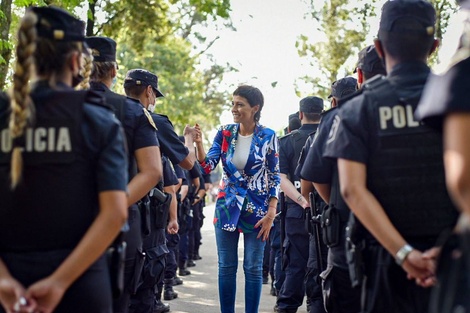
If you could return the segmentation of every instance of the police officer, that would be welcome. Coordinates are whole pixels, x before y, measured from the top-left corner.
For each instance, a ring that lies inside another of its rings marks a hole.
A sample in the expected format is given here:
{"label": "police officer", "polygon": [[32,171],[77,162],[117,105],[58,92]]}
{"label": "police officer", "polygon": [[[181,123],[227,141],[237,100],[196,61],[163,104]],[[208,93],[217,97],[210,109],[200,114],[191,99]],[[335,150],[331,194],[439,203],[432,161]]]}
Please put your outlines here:
{"label": "police officer", "polygon": [[429,290],[416,285],[410,277],[423,281],[433,279],[433,263],[422,253],[434,246],[440,233],[454,227],[456,219],[455,210],[446,192],[442,158],[442,140],[441,135],[415,121],[413,114],[430,71],[425,61],[438,44],[434,38],[435,10],[429,2],[420,0],[396,0],[386,2],[383,6],[378,36],[375,46],[380,56],[384,58],[388,77],[369,81],[363,93],[347,102],[339,109],[337,126],[332,133],[325,149],[325,156],[337,158],[341,193],[348,206],[373,237],[366,238],[365,261],[366,287],[364,312],[428,312]]}
{"label": "police officer", "polygon": [[[335,108],[340,99],[354,92],[356,87],[357,81],[351,77],[346,77],[335,81],[332,85],[332,89],[329,98],[331,98],[332,109],[322,113],[321,121],[315,133],[311,134],[303,147],[296,171],[296,173],[301,180],[301,193],[306,198],[311,191],[315,194],[314,200],[319,212],[322,212],[325,204],[318,195],[321,195],[320,190],[313,189],[311,176],[309,176],[312,172],[311,167],[319,168],[323,170],[324,165],[317,160],[308,159],[311,154],[313,139],[319,137],[324,131],[320,130],[324,128],[326,116]],[[311,283],[319,281],[319,275],[325,268],[327,250],[325,244],[313,234],[310,237],[309,248],[310,252],[309,255],[307,279],[306,281],[310,283],[307,294],[309,312],[323,311],[321,298],[322,294],[318,283]],[[322,264],[319,264],[318,256],[322,259]],[[323,304],[328,305],[329,301],[327,301]],[[328,310],[333,310],[329,306]]]}
{"label": "police officer", "polygon": [[[440,253],[437,272],[438,283],[433,291],[430,312],[435,313],[448,313],[460,310],[469,311],[470,307],[469,291],[467,287],[470,280],[469,273],[469,256],[470,248],[468,244],[470,219],[470,212],[467,191],[470,186],[467,180],[469,158],[468,154],[469,114],[468,95],[470,60],[470,24],[467,18],[464,28],[464,32],[461,37],[459,48],[452,59],[451,66],[442,76],[434,75],[428,79],[424,92],[415,114],[419,120],[423,120],[426,124],[443,132],[445,145],[444,154],[447,187],[460,212],[460,216],[456,230],[455,235],[450,236]],[[470,1],[464,1],[461,6],[468,18],[470,11]],[[457,259],[454,255],[460,255]]]}
{"label": "police officer", "polygon": [[[162,278],[165,265],[165,256],[168,252],[165,235],[166,219],[168,215],[169,198],[163,201],[158,199],[153,193],[152,200],[143,196],[140,206],[142,212],[148,212],[142,217],[143,225],[147,226],[146,232],[142,232],[146,236],[143,241],[143,249],[146,256],[142,273],[143,281],[140,282],[138,287],[132,297],[130,312],[153,312],[154,308],[158,302],[155,298],[155,286]],[[124,87],[129,100],[141,105],[146,115],[155,126],[153,118],[148,110],[153,111],[155,106],[156,98],[163,96],[158,87],[158,78],[155,74],[143,69],[133,69],[128,71],[125,78]],[[172,232],[177,225],[172,217],[170,211],[170,221]],[[154,193],[163,193],[162,187],[158,190],[153,190]],[[166,176],[170,175],[171,171],[166,168]],[[157,185],[156,181],[152,187]],[[159,180],[164,182],[164,179]]]}
{"label": "police officer", "polygon": [[[122,132],[119,123],[99,96],[89,91],[76,91],[72,88],[78,83],[82,54],[84,50],[84,23],[63,10],[53,7],[28,8],[19,26],[17,52],[11,100],[3,94],[0,98],[0,199],[0,278],[1,282],[0,294],[1,312],[112,312],[112,299],[107,264],[104,253],[118,233],[127,216],[126,206],[127,163]],[[28,85],[32,74],[40,80],[29,90]]]}
{"label": "police officer", "polygon": [[357,75],[357,88],[361,89],[363,83],[367,80],[377,75],[386,75],[386,71],[384,65],[382,61],[379,57],[376,50],[374,45],[369,45],[363,49],[359,52],[358,59],[356,67],[354,71]]}
{"label": "police officer", "polygon": [[110,38],[104,37],[88,37],[86,41],[94,57],[90,89],[102,94],[114,110],[116,115],[122,124],[126,135],[128,150],[129,166],[128,170],[129,178],[128,186],[130,195],[129,200],[129,231],[125,233],[124,238],[127,244],[125,277],[124,281],[125,287],[124,293],[115,302],[115,312],[127,312],[131,293],[135,293],[136,285],[140,279],[135,275],[137,267],[141,266],[143,257],[141,227],[141,215],[136,202],[143,198],[162,176],[162,167],[158,140],[156,136],[156,127],[141,103],[135,101],[110,91],[117,74],[116,51],[116,42]]}
{"label": "police officer", "polygon": [[298,308],[302,305],[303,299],[305,293],[304,282],[308,257],[308,245],[309,235],[305,227],[304,217],[305,215],[305,208],[309,207],[309,203],[300,193],[300,180],[294,173],[301,150],[309,134],[317,129],[320,118],[320,114],[323,109],[323,100],[317,97],[310,96],[302,99],[299,106],[299,117],[302,123],[301,127],[285,136],[280,139],[280,149],[279,153],[281,182],[281,187],[287,197],[286,202],[287,211],[286,212],[285,222],[284,259],[286,260],[285,269],[285,279],[277,297],[276,308],[277,312],[296,312]]}

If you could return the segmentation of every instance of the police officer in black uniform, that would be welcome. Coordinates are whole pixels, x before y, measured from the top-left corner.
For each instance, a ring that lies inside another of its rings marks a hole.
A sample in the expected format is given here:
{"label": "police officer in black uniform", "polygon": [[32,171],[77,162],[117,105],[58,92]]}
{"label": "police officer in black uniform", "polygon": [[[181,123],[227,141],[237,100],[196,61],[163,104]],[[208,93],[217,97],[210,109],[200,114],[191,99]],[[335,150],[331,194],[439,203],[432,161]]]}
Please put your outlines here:
{"label": "police officer in black uniform", "polygon": [[428,312],[428,306],[430,290],[418,286],[410,277],[423,281],[433,279],[433,262],[422,253],[433,247],[440,233],[454,227],[456,219],[455,210],[446,192],[442,156],[442,140],[441,135],[415,121],[413,114],[430,71],[425,62],[438,43],[434,38],[435,10],[429,2],[420,0],[396,0],[387,2],[383,5],[378,37],[374,44],[380,56],[384,58],[388,76],[372,80],[367,83],[363,93],[347,102],[339,109],[337,127],[333,129],[325,150],[325,156],[337,158],[341,193],[350,209],[372,235],[366,238],[366,248],[364,253],[366,281],[363,312]]}
{"label": "police officer in black uniform", "polygon": [[[323,311],[323,305],[321,289],[318,284],[320,273],[325,269],[327,249],[321,238],[317,239],[315,234],[311,234],[309,244],[309,254],[307,280],[307,300],[309,312],[314,312]],[[319,197],[319,191],[313,188],[310,175],[312,166],[323,169],[323,166],[318,163],[311,163],[318,160],[308,160],[311,153],[313,139],[319,136],[320,130],[325,123],[325,119],[326,113],[323,112],[320,124],[315,132],[311,133],[304,146],[296,169],[296,174],[301,180],[301,191],[305,198],[311,192],[315,195],[314,200],[319,214],[323,209],[326,203]],[[347,96],[355,91],[357,81],[351,77],[347,77],[336,81],[332,85],[332,90],[330,96],[333,109],[341,97]],[[319,264],[318,257],[321,257],[322,264]],[[333,111],[331,109],[326,112]]]}
{"label": "police officer in black uniform", "polygon": [[302,123],[301,127],[285,136],[280,139],[279,162],[280,163],[281,187],[286,196],[285,238],[284,242],[285,276],[284,282],[277,297],[276,308],[277,312],[295,312],[302,304],[305,292],[304,283],[309,250],[308,249],[309,235],[305,227],[304,217],[305,215],[305,208],[309,207],[308,200],[303,197],[300,193],[300,179],[294,174],[301,150],[310,133],[316,130],[320,119],[320,114],[323,110],[323,100],[317,97],[310,96],[300,100],[299,113],[299,117]]}
{"label": "police officer in black uniform", "polygon": [[470,186],[467,180],[469,159],[469,113],[470,107],[468,102],[470,77],[468,74],[470,69],[470,23],[468,19],[470,12],[470,1],[467,0],[460,4],[467,17],[464,26],[464,31],[461,37],[459,48],[452,59],[451,66],[442,76],[434,75],[428,79],[422,98],[415,113],[416,117],[437,130],[442,131],[445,144],[444,155],[447,187],[460,212],[460,217],[454,234],[448,238],[442,249],[438,260],[437,275],[438,283],[434,289],[431,298],[430,313],[448,313],[460,310],[467,312],[470,310],[470,301],[468,285],[470,280],[469,273],[470,248],[469,244],[470,232],[470,214],[468,196],[467,192]]}
{"label": "police officer in black uniform", "polygon": [[339,106],[360,93],[355,93],[356,84],[359,89],[366,80],[376,75],[385,74],[385,69],[373,46],[369,46],[360,51],[356,71],[358,77],[357,81],[351,77],[341,79],[332,85],[332,108],[323,113],[321,122],[315,135],[314,143],[310,148],[304,162],[301,173],[301,178],[314,183],[315,188],[329,206],[329,210],[340,211],[338,225],[330,223],[330,227],[337,227],[340,231],[335,242],[326,242],[329,246],[328,270],[322,275],[325,282],[325,292],[328,296],[325,302],[329,312],[360,312],[360,288],[355,281],[352,289],[345,252],[345,227],[350,211],[340,194],[339,183],[337,173],[336,162],[328,158],[323,158],[323,152]]}
{"label": "police officer in black uniform", "polygon": [[[125,143],[119,123],[101,97],[90,91],[76,91],[72,88],[79,82],[80,65],[84,46],[84,23],[71,16],[68,12],[52,7],[34,7],[27,10],[20,24],[12,97],[0,96],[0,131],[1,135],[0,164],[0,279],[2,283],[0,290],[0,312],[112,312],[112,298],[107,263],[103,253],[119,232],[127,216],[126,185],[127,181]],[[30,94],[27,89],[34,68],[37,79]]]}
{"label": "police officer in black uniform", "polygon": [[129,231],[125,233],[124,238],[127,244],[125,277],[124,281],[125,289],[120,298],[116,300],[114,304],[116,312],[127,312],[129,304],[130,295],[136,292],[136,286],[139,281],[138,268],[142,266],[143,256],[141,222],[142,217],[138,208],[137,202],[144,197],[162,176],[162,169],[159,145],[156,132],[156,127],[150,116],[141,103],[112,92],[110,89],[117,74],[116,51],[116,42],[109,37],[89,37],[85,40],[92,51],[93,59],[93,69],[91,75],[90,89],[99,93],[105,97],[107,102],[114,110],[116,117],[121,121],[126,135],[128,150],[129,166],[128,170],[129,178],[128,188],[130,193],[129,202]]}

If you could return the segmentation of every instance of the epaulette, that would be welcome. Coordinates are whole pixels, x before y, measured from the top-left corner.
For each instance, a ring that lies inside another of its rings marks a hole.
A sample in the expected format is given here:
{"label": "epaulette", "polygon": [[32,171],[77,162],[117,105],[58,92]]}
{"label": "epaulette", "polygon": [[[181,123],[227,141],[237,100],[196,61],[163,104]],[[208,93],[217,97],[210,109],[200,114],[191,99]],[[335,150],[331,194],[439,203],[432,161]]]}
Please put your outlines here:
{"label": "epaulette", "polygon": [[147,118],[149,122],[155,130],[159,130],[158,129],[151,115],[151,114],[146,108],[142,107],[143,111]]}
{"label": "epaulette", "polygon": [[337,106],[335,107],[333,107],[329,109],[322,112],[321,115],[322,116],[328,115],[328,114],[338,108]]}
{"label": "epaulette", "polygon": [[83,91],[79,91],[85,93],[85,102],[88,104],[99,106],[105,108],[109,110],[114,111],[113,107],[106,103],[106,100],[102,94],[92,90],[87,90]]}
{"label": "epaulette", "polygon": [[295,134],[299,133],[300,132],[296,129],[297,130],[292,131],[289,133],[283,136],[279,137],[279,140],[282,140],[289,137],[294,135]]}

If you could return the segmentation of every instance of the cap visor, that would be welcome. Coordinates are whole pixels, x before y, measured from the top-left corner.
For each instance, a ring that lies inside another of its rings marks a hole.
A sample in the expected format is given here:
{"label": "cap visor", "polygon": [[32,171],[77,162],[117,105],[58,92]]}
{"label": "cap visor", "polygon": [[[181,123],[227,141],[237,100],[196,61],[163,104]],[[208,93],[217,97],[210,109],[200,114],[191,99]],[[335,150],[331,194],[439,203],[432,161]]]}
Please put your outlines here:
{"label": "cap visor", "polygon": [[159,90],[154,88],[154,89],[156,93],[157,97],[164,97],[164,96]]}

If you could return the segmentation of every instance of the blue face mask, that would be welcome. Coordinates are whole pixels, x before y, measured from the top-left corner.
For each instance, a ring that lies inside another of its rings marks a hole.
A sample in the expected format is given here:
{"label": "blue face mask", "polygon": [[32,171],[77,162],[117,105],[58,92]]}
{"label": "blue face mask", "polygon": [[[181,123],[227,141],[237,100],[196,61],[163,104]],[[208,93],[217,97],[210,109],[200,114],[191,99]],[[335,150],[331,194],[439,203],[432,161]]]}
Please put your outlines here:
{"label": "blue face mask", "polygon": [[109,89],[113,89],[117,82],[117,77],[116,76],[112,79],[111,88]]}

